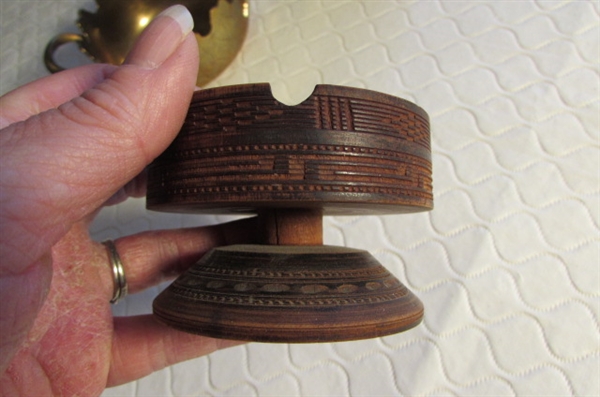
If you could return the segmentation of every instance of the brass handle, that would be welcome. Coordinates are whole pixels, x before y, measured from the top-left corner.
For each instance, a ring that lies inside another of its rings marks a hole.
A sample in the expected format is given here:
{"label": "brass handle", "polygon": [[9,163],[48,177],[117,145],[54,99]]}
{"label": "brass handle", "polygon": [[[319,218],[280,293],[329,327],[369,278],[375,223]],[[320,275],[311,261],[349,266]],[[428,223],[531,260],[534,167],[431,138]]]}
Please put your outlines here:
{"label": "brass handle", "polygon": [[54,54],[57,49],[63,45],[68,43],[75,42],[81,45],[84,41],[83,35],[72,33],[63,33],[56,36],[47,44],[44,55],[44,62],[46,67],[51,73],[55,73],[64,70],[65,68],[57,64],[54,59]]}

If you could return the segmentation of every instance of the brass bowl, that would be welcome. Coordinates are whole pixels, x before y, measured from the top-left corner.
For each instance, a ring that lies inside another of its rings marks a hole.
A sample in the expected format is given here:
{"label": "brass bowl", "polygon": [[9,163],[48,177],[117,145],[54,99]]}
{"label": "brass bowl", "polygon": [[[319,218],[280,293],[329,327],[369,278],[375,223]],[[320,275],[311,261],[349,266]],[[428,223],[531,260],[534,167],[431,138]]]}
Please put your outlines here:
{"label": "brass bowl", "polygon": [[152,19],[162,11],[172,5],[181,4],[187,7],[192,14],[195,24],[194,32],[196,37],[201,58],[196,85],[203,86],[215,78],[232,62],[242,45],[247,31],[249,6],[246,0],[96,0],[98,7],[96,14],[80,9],[77,23],[82,34],[63,33],[56,36],[48,43],[43,59],[48,70],[53,73],[64,70],[54,59],[55,51],[64,44],[73,42],[77,43],[81,51],[95,61],[103,63],[121,64],[139,35]]}

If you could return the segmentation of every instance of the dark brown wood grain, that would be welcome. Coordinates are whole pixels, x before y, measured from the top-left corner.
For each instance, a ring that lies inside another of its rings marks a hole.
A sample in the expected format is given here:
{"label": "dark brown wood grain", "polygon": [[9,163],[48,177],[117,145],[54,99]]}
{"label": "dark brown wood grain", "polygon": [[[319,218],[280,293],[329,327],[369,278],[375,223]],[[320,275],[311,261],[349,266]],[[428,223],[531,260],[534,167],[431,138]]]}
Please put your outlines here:
{"label": "dark brown wood grain", "polygon": [[258,234],[259,240],[262,244],[273,245],[323,245],[323,240],[322,211],[319,209],[296,209],[281,208],[277,209],[261,209],[258,213],[258,223],[259,227]]}
{"label": "dark brown wood grain", "polygon": [[296,106],[287,106],[274,99],[268,84],[253,84],[203,90],[195,93],[182,130],[172,144],[149,168],[147,207],[154,210],[199,213],[254,213],[258,215],[256,238],[262,245],[238,245],[214,249],[158,296],[153,305],[154,313],[162,322],[184,331],[222,338],[269,342],[324,342],[371,338],[399,332],[416,326],[423,317],[423,306],[415,296],[367,252],[348,248],[323,246],[322,215],[402,213],[428,210],[433,207],[429,127],[427,114],[413,103],[384,94],[354,88],[320,85],[308,99]]}
{"label": "dark brown wood grain", "polygon": [[293,246],[239,245],[214,249],[157,297],[153,306],[155,315],[166,324],[188,332],[229,339],[269,342],[327,342],[377,337],[402,331],[416,326],[423,317],[423,306],[417,298],[366,251],[340,247],[318,246]]}
{"label": "dark brown wood grain", "polygon": [[429,210],[433,205],[428,117],[425,112],[412,103],[385,94],[354,88],[319,85],[308,99],[296,106],[287,106],[274,99],[268,84],[251,84],[196,91],[182,131],[169,148],[150,166],[147,199],[148,209],[180,212],[255,213],[258,208],[322,208],[325,214],[356,214],[399,213]]}

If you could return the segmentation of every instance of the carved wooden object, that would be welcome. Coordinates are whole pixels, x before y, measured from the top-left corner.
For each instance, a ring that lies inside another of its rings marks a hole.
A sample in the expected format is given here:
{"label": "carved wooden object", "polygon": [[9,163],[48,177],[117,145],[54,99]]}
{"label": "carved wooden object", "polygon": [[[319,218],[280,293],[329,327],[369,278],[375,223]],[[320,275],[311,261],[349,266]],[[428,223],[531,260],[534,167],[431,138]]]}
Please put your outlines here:
{"label": "carved wooden object", "polygon": [[148,208],[161,211],[215,213],[256,213],[259,218],[257,236],[261,244],[232,246],[213,250],[161,294],[154,302],[154,315],[169,325],[189,332],[225,338],[274,342],[314,342],[348,340],[375,337],[402,331],[418,324],[424,314],[421,302],[367,252],[348,248],[323,246],[322,215],[387,214],[430,210],[433,204],[428,116],[420,107],[401,99],[372,91],[319,84],[308,99],[296,106],[287,106],[274,99],[268,83],[217,88],[196,92],[182,130],[170,147],[150,166],[147,200]]}

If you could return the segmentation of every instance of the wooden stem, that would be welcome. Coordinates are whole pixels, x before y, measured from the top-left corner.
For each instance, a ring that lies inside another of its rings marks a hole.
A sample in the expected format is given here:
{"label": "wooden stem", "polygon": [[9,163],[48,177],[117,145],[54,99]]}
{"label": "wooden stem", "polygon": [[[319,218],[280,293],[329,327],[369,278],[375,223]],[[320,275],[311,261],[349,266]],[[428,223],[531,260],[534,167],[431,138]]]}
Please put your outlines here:
{"label": "wooden stem", "polygon": [[281,208],[279,209],[266,209],[259,212],[258,217],[260,237],[263,244],[272,245],[323,245],[322,209],[293,209]]}

